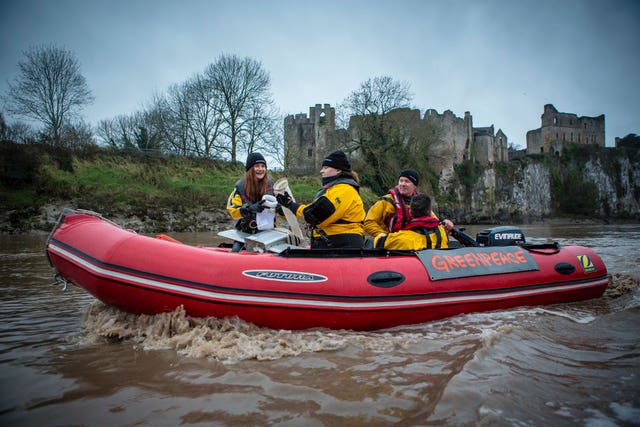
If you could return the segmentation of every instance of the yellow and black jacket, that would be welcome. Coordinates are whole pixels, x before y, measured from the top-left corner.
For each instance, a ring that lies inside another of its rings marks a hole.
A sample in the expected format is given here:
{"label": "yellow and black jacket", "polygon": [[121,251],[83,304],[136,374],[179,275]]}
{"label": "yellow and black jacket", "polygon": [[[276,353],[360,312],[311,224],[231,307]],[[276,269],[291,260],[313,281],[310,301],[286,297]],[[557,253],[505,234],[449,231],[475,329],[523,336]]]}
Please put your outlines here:
{"label": "yellow and black jacket", "polygon": [[[388,193],[381,197],[371,206],[366,215],[364,222],[364,228],[365,232],[374,238],[381,234],[386,234],[399,231],[405,228],[412,218],[410,212],[410,198],[404,198],[394,186]],[[439,219],[432,211],[430,218]]]}
{"label": "yellow and black jacket", "polygon": [[387,194],[378,199],[370,208],[366,215],[364,222],[364,230],[370,235],[374,237],[391,232],[398,231],[411,220],[410,207],[410,198],[405,199],[394,186]]}
{"label": "yellow and black jacket", "polygon": [[[245,193],[245,186],[244,188],[245,179],[243,178],[236,182],[234,189],[228,197],[226,208],[232,219],[237,220],[236,227],[238,229],[247,232],[255,232],[255,214],[250,218],[243,218],[240,209],[243,205],[256,203],[260,200],[251,200]],[[273,190],[273,181],[269,178],[267,192],[264,194],[274,195]]]}
{"label": "yellow and black jacket", "polygon": [[358,191],[359,185],[352,179],[344,177],[339,177],[327,183],[317,195],[312,203],[306,205],[302,204],[295,206],[295,213],[298,218],[303,220],[313,227],[312,238],[318,238],[343,234],[352,234],[363,236],[364,232],[362,223],[365,216],[364,205]]}
{"label": "yellow and black jacket", "polygon": [[431,217],[421,217],[412,220],[407,224],[403,230],[387,234],[380,234],[374,238],[374,247],[392,250],[416,250],[448,248],[448,238],[447,233],[443,226],[439,225],[439,219]]}

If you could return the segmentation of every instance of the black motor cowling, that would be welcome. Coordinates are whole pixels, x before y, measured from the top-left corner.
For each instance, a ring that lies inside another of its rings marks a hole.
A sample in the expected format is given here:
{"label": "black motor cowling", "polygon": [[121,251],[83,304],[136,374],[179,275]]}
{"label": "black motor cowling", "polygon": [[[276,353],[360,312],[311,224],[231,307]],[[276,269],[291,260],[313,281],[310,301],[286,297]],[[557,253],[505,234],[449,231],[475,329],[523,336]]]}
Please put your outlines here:
{"label": "black motor cowling", "polygon": [[507,246],[518,245],[526,243],[524,233],[519,228],[511,226],[500,226],[482,230],[476,234],[476,239],[479,246]]}

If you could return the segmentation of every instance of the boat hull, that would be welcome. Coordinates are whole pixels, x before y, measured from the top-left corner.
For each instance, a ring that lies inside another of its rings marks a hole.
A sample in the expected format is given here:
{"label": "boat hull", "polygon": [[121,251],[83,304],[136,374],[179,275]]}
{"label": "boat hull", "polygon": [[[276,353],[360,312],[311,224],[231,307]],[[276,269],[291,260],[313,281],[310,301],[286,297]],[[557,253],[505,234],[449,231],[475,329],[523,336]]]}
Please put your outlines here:
{"label": "boat hull", "polygon": [[577,301],[600,297],[609,282],[609,276],[601,258],[587,247],[568,246],[552,250],[529,251],[519,247],[470,249],[464,248],[445,251],[422,251],[419,256],[412,253],[398,255],[382,251],[353,251],[335,252],[298,250],[279,254],[242,252],[233,254],[228,249],[191,246],[136,234],[95,215],[79,213],[67,215],[48,240],[47,252],[52,265],[63,279],[84,289],[104,303],[132,313],[157,314],[183,306],[187,314],[198,317],[237,317],[260,326],[281,329],[303,329],[317,327],[337,329],[372,330],[425,322],[464,313]]}

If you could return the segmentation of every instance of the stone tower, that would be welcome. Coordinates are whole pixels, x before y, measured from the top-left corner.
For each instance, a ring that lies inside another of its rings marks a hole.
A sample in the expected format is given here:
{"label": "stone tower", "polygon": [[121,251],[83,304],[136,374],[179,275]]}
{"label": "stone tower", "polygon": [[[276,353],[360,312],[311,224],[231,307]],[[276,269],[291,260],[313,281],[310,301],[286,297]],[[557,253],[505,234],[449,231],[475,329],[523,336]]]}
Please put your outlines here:
{"label": "stone tower", "polygon": [[303,113],[287,116],[284,121],[285,157],[286,171],[293,175],[298,175],[314,173],[319,171],[325,155],[336,148],[337,140],[335,125],[335,109],[328,104],[317,104],[313,107],[309,107],[309,116]]}

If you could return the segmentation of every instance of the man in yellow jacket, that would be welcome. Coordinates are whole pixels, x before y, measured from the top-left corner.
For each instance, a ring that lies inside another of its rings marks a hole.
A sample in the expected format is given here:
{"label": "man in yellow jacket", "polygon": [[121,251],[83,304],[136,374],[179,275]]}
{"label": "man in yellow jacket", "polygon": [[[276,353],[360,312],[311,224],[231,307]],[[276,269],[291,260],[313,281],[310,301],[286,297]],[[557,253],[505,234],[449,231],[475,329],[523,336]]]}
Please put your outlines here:
{"label": "man in yellow jacket", "polygon": [[412,219],[400,230],[395,232],[378,234],[374,240],[374,248],[383,248],[393,250],[416,250],[448,248],[448,237],[447,232],[438,219],[431,216],[431,199],[425,195],[415,195],[411,201],[411,213]]}
{"label": "man in yellow jacket", "polygon": [[[419,183],[420,177],[419,173],[414,169],[408,168],[400,172],[397,185],[388,191],[388,193],[382,196],[372,205],[368,211],[364,221],[364,228],[365,232],[374,238],[381,234],[386,234],[401,230],[412,218],[410,208],[411,199],[418,194],[417,187]],[[454,226],[451,221],[446,219],[442,222],[447,230],[451,230]],[[438,220],[436,215],[432,211],[428,214]]]}
{"label": "man in yellow jacket", "polygon": [[364,243],[363,221],[365,216],[364,204],[359,194],[359,179],[356,172],[351,170],[351,166],[344,152],[339,150],[331,153],[324,159],[321,170],[322,182],[323,187],[317,194],[312,203],[306,205],[294,202],[288,193],[276,195],[278,201],[282,206],[291,210],[300,219],[312,226],[311,249],[362,248]]}

